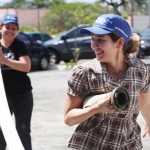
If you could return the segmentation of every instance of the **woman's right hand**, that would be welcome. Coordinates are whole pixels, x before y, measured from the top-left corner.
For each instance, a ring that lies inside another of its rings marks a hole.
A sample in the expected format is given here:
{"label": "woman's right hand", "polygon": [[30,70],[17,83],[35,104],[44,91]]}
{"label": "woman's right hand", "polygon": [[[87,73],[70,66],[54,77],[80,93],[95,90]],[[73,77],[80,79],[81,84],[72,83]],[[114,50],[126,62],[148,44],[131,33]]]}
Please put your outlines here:
{"label": "woman's right hand", "polygon": [[96,102],[93,107],[95,107],[97,111],[97,113],[113,113],[117,110],[112,106],[111,105],[111,101],[109,96],[108,98],[104,99],[101,100]]}

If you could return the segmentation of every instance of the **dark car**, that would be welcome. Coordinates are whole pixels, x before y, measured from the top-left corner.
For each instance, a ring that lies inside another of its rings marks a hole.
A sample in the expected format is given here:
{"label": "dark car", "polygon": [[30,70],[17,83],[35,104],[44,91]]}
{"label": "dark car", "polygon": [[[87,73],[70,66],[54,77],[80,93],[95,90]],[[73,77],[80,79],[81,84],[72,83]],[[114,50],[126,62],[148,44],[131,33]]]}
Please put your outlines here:
{"label": "dark car", "polygon": [[140,45],[138,51],[138,57],[140,58],[144,58],[144,56],[146,56],[150,55],[150,28],[147,29],[145,29],[142,33],[141,31],[140,41]]}
{"label": "dark car", "polygon": [[53,38],[52,37],[52,36],[44,32],[25,32],[26,34],[30,36],[33,41],[37,41],[41,43],[43,43]]}
{"label": "dark car", "polygon": [[95,55],[90,45],[91,41],[91,37],[88,35],[80,34],[80,32],[79,32],[81,28],[87,27],[90,25],[83,24],[81,25],[77,25],[79,26],[74,27],[67,31],[62,33],[55,38],[44,43],[44,47],[45,46],[49,49],[50,55],[50,63],[53,64],[57,64],[61,62],[59,61],[63,61],[68,62],[74,59],[74,52],[78,49],[80,50],[78,59],[90,59],[95,58]]}
{"label": "dark car", "polygon": [[22,32],[19,32],[17,36],[18,39],[23,41],[27,46],[29,50],[31,61],[32,68],[34,68],[42,70],[47,70],[49,66],[49,59],[50,57],[49,52],[47,48],[40,44],[35,41],[32,41],[29,36]]}

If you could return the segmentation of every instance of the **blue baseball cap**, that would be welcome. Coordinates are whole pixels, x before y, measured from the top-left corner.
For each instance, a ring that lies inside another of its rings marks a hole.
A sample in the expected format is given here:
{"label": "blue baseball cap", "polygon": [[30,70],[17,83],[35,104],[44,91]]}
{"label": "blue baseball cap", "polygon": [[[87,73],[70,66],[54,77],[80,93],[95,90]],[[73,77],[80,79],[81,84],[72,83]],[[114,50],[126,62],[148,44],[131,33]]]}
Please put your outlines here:
{"label": "blue baseball cap", "polygon": [[92,34],[102,35],[106,34],[113,33],[117,34],[119,37],[123,37],[125,41],[125,43],[128,43],[131,35],[131,30],[130,26],[126,20],[119,16],[115,14],[106,14],[99,16],[94,23],[92,27],[87,27],[80,30],[80,33],[83,34],[89,34],[94,33]]}
{"label": "blue baseball cap", "polygon": [[4,24],[13,23],[17,25],[18,27],[18,17],[16,15],[12,14],[7,14],[5,15],[4,15],[3,19],[0,21]]}

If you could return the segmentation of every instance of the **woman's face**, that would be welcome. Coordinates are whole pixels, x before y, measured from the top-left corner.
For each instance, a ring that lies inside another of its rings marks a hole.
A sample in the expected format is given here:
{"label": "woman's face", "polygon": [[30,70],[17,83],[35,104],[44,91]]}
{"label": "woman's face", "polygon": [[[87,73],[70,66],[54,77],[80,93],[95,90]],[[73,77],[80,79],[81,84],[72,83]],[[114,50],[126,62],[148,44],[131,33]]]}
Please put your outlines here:
{"label": "woman's face", "polygon": [[8,42],[12,42],[16,36],[18,32],[18,26],[17,25],[13,23],[9,23],[9,24],[2,25],[1,29],[2,39]]}
{"label": "woman's face", "polygon": [[117,48],[117,42],[113,42],[110,36],[108,35],[94,35],[96,34],[92,35],[91,47],[95,53],[97,59],[101,61],[102,62],[109,62],[112,58],[116,58],[117,52],[118,51]]}

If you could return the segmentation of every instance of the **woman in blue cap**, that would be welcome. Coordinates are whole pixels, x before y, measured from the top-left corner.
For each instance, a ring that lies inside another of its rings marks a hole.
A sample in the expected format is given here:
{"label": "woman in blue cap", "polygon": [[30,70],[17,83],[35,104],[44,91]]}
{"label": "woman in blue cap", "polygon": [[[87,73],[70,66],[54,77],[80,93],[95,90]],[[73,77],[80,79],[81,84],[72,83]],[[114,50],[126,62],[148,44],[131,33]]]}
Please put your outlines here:
{"label": "woman in blue cap", "polygon": [[[32,150],[30,133],[31,131],[30,127],[31,117],[33,106],[32,86],[31,85],[30,79],[27,75],[31,68],[31,64],[29,56],[29,53],[25,44],[21,41],[15,38],[19,30],[19,28],[18,19],[16,15],[12,14],[6,14],[1,21],[1,31],[0,48],[1,46],[0,53],[0,62],[2,71],[2,75],[7,98],[9,106],[11,113],[14,113],[15,118],[16,122],[16,128],[17,130],[25,150]],[[5,150],[6,146],[6,143],[1,130],[0,135],[0,150]]]}
{"label": "woman in blue cap", "polygon": [[[75,67],[71,72],[68,78],[68,84],[67,95],[65,104],[64,117],[65,123],[70,126],[79,124],[77,127],[70,140],[68,146],[77,150],[142,150],[141,135],[141,131],[140,127],[136,121],[140,110],[146,120],[147,126],[144,133],[150,135],[150,86],[150,72],[147,65],[137,58],[132,56],[137,50],[137,42],[131,34],[131,30],[128,22],[118,15],[112,14],[104,14],[97,18],[92,27],[89,27],[81,29],[81,34],[90,34],[92,38],[91,46],[96,56],[96,58],[88,62]],[[111,98],[109,97],[103,99],[86,108],[83,107],[83,103],[88,96],[102,94],[111,92],[118,87],[122,87],[127,90],[130,98],[130,102],[127,109],[123,111],[119,111],[111,106]]]}

